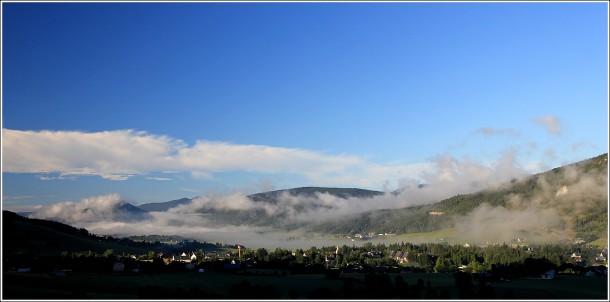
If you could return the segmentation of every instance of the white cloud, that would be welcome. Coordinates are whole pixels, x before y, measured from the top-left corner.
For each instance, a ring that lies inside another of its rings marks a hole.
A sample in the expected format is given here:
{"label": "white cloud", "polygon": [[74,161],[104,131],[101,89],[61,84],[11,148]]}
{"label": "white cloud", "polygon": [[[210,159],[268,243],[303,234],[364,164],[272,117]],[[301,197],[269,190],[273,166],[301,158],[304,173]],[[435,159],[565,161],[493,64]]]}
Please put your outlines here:
{"label": "white cloud", "polygon": [[130,212],[129,208],[123,209],[127,202],[123,200],[121,196],[117,194],[107,194],[109,195],[96,196],[83,199],[78,202],[67,201],[56,203],[50,206],[41,208],[29,216],[36,218],[50,219],[53,218],[70,224],[75,223],[87,223],[105,220],[106,221],[121,221],[140,220],[147,217],[145,214],[138,212]]}
{"label": "white cloud", "polygon": [[184,167],[196,167],[204,171],[218,172],[240,170],[274,173],[301,173],[305,174],[318,173],[328,173],[337,172],[354,165],[362,164],[363,160],[354,156],[332,156],[306,150],[254,145],[240,145],[218,142],[198,141],[192,148],[182,148],[176,158],[180,165]]}
{"label": "white cloud", "polygon": [[[4,209],[2,210],[6,210],[18,213],[23,212],[32,212],[40,210],[43,206],[41,205],[28,205],[14,204],[8,203],[10,204],[3,204],[2,208]],[[7,203],[4,200],[3,203]]]}
{"label": "white cloud", "polygon": [[199,193],[203,193],[203,191],[201,190],[194,189],[181,187],[177,189],[187,192]]}
{"label": "white cloud", "polygon": [[12,196],[2,195],[2,198],[3,204],[10,200],[11,201],[19,200],[30,199],[35,198],[40,196],[34,195],[22,195]]}
{"label": "white cloud", "polygon": [[[537,230],[544,229],[555,232],[573,233],[576,225],[576,217],[597,207],[603,206],[608,198],[608,179],[606,173],[597,174],[585,172],[574,166],[566,166],[557,174],[544,175],[536,179],[537,189],[529,194],[510,193],[506,206],[499,206],[493,207],[485,202],[463,217],[456,218],[456,228],[463,237],[468,237],[470,242],[476,242],[484,238],[492,238],[496,242],[505,242],[515,238],[518,233],[524,230]],[[544,240],[546,232],[539,234],[529,233],[528,239],[532,241]]]}
{"label": "white cloud", "polygon": [[170,178],[156,177],[147,177],[145,178],[150,180],[165,181],[170,181],[174,179]]}
{"label": "white cloud", "polygon": [[[213,142],[201,140],[190,146],[181,140],[166,136],[150,134],[142,131],[124,130],[97,132],[92,133],[73,131],[27,131],[3,129],[3,172],[28,173],[59,173],[63,177],[71,175],[95,175],[112,180],[125,180],[132,176],[165,171],[186,172],[195,178],[212,179],[215,173],[237,171],[267,173],[285,173],[303,175],[313,182],[336,185],[362,185],[370,187],[380,187],[385,180],[417,175],[426,165],[396,165],[388,166],[371,163],[360,157],[349,155],[330,155],[315,151],[259,145],[242,145],[223,142]],[[40,178],[48,179],[47,175]]]}
{"label": "white cloud", "polygon": [[[431,166],[425,173],[421,173],[419,179],[409,178],[402,179],[400,196],[407,198],[410,205],[423,204],[434,202],[459,194],[464,194],[504,184],[514,178],[520,178],[529,174],[517,161],[517,152],[513,149],[508,149],[501,154],[497,160],[489,165],[486,165],[474,160],[466,158],[460,159],[447,155],[440,155],[432,159]],[[420,184],[426,185],[420,188]]]}
{"label": "white cloud", "polygon": [[517,137],[521,135],[519,131],[515,129],[499,129],[488,127],[482,127],[484,128],[480,128],[475,131],[476,134],[480,134],[487,137],[496,136],[502,136]]}
{"label": "white cloud", "polygon": [[158,169],[166,166],[163,170],[169,170],[173,162],[172,157],[178,149],[186,147],[183,142],[164,136],[157,136],[131,130],[111,131],[88,133],[72,131],[24,131],[3,129],[3,168],[5,172],[34,173],[41,173],[58,172],[64,175],[98,175],[104,178],[116,180],[123,180],[132,175],[148,172],[148,166]]}
{"label": "white cloud", "polygon": [[549,133],[554,135],[561,136],[563,131],[562,126],[561,120],[558,118],[553,116],[547,115],[545,116],[539,117],[533,120],[536,123],[540,125],[544,126]]}

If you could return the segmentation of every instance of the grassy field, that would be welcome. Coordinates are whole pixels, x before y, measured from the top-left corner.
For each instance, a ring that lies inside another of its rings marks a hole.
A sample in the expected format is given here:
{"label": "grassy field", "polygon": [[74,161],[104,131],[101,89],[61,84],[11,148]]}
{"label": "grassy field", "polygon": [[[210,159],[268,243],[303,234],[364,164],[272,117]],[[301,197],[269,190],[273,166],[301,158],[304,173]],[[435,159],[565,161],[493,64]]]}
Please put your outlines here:
{"label": "grassy field", "polygon": [[608,239],[606,238],[600,238],[596,240],[588,243],[586,244],[599,247],[607,247],[608,245]]}
{"label": "grassy field", "polygon": [[[195,287],[206,292],[215,294],[220,298],[227,298],[229,289],[233,285],[246,280],[253,286],[266,286],[271,285],[276,288],[282,299],[297,298],[307,298],[312,291],[321,288],[341,292],[345,281],[341,279],[329,279],[322,275],[294,275],[261,271],[247,275],[228,274],[223,272],[148,274],[116,273],[100,274],[76,273],[61,277],[47,274],[21,273],[3,273],[3,299],[59,299],[78,298],[101,299],[138,299],[142,289],[148,286],[157,286],[169,292],[178,289],[188,291]],[[497,298],[501,298],[510,290],[514,299],[607,299],[608,278],[559,275],[554,280],[522,279],[490,284],[494,289]],[[400,274],[409,285],[417,284],[418,279],[422,279],[426,285],[430,282],[432,288],[439,292],[445,289],[453,299],[458,299],[458,294],[452,274]],[[356,282],[354,288],[365,287],[358,280],[364,280],[364,274],[349,274],[341,278],[353,278]],[[389,274],[392,282],[397,274]],[[478,283],[473,281],[476,290]]]}
{"label": "grassy field", "polygon": [[398,242],[404,241],[405,242],[435,242],[437,243],[446,241],[447,242],[460,243],[458,242],[454,242],[458,234],[455,228],[447,228],[434,231],[404,234],[399,235],[391,237],[387,237],[387,239],[394,240]]}
{"label": "grassy field", "polygon": [[[360,246],[366,243],[379,244],[388,244],[404,242],[408,242],[416,244],[423,243],[442,243],[457,244],[461,245],[467,243],[472,245],[483,244],[486,242],[479,242],[471,236],[466,236],[462,234],[455,228],[446,228],[437,230],[424,232],[418,232],[403,234],[376,236],[365,240],[355,239],[355,240],[342,237],[332,237],[330,236],[312,239],[306,242],[311,246],[325,246],[344,245],[342,244]],[[539,238],[545,242],[560,242],[559,238],[550,234],[535,232],[531,232],[530,235]],[[589,243],[589,244],[601,247],[607,246],[607,239],[603,238]]]}

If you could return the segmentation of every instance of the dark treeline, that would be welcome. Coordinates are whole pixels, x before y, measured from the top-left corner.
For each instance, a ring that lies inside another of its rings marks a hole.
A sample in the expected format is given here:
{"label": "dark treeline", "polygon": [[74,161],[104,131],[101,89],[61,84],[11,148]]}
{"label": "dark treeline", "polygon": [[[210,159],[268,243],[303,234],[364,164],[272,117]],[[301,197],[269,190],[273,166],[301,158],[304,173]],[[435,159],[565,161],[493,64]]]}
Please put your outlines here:
{"label": "dark treeline", "polygon": [[577,267],[586,267],[596,263],[595,259],[600,249],[584,245],[562,244],[552,244],[525,246],[511,246],[504,244],[484,247],[429,243],[420,244],[404,243],[399,243],[387,245],[367,243],[361,246],[351,246],[329,247],[289,250],[277,248],[273,251],[268,251],[264,248],[242,251],[241,260],[247,260],[269,268],[284,269],[296,269],[306,267],[323,267],[327,269],[335,269],[361,271],[381,270],[385,271],[408,270],[416,272],[480,272],[491,271],[495,268],[511,266],[517,268],[521,265],[535,263],[530,259],[544,261],[549,268],[558,268],[567,273],[576,273]]}
{"label": "dark treeline", "polygon": [[[243,248],[239,251],[233,246],[226,245],[224,250],[205,249],[196,242],[186,242],[175,248],[175,255],[152,250],[142,255],[115,254],[110,248],[102,252],[86,251],[69,253],[65,251],[57,255],[46,256],[27,254],[14,255],[5,257],[5,263],[10,267],[29,265],[35,271],[44,271],[68,269],[76,271],[94,271],[99,272],[112,271],[114,263],[123,263],[126,271],[136,270],[143,272],[183,271],[197,269],[225,270],[225,264],[234,263],[233,269],[243,269],[252,268],[285,270],[294,273],[305,273],[352,272],[356,273],[375,272],[398,272],[405,271],[434,273],[450,273],[460,271],[474,273],[500,271],[509,278],[540,274],[544,270],[555,269],[559,273],[580,274],[586,272],[586,268],[595,264],[605,264],[606,260],[596,263],[595,258],[601,252],[597,248],[584,245],[554,244],[525,246],[493,245],[485,247],[430,243],[419,244],[401,243],[387,245],[366,243],[361,246],[341,246],[290,250],[281,248],[270,251],[264,248],[252,249]],[[171,257],[183,252],[195,256],[189,269],[180,261],[172,261]]]}
{"label": "dark treeline", "polygon": [[[189,262],[169,261],[173,257],[153,250],[141,255],[115,255],[113,250],[108,249],[101,253],[92,251],[74,252],[51,256],[12,255],[5,259],[5,267],[28,265],[31,271],[58,275],[76,272],[94,273],[141,274],[185,273],[195,271],[214,271],[235,275],[235,281],[224,291],[213,291],[195,286],[191,287],[178,287],[171,285],[145,285],[128,290],[141,299],[279,299],[287,298],[336,299],[511,299],[513,291],[496,292],[494,283],[526,277],[539,277],[552,269],[558,274],[586,275],[593,273],[600,276],[604,275],[605,265],[591,266],[597,252],[596,248],[583,245],[556,244],[529,246],[510,246],[505,244],[482,247],[432,243],[423,244],[399,243],[389,245],[366,243],[361,246],[340,246],[290,250],[281,248],[269,250],[263,248],[251,249],[229,245],[222,249],[208,250],[192,250],[193,245],[181,244],[184,253],[196,256]],[[272,284],[255,284],[264,279],[298,274],[316,274],[334,282],[342,282],[342,288],[320,286],[305,293],[291,290],[286,294]],[[69,284],[59,283],[65,293],[57,296],[45,296],[65,299],[86,299],[96,291],[76,287]],[[455,281],[454,286],[442,287],[424,281],[427,275],[417,273],[452,273]],[[24,276],[28,274],[8,274],[7,285],[20,284],[18,276]],[[415,282],[407,283],[400,272],[422,277]],[[55,282],[65,280],[49,278]],[[580,259],[574,258],[575,253],[580,255]],[[9,292],[11,296],[20,292]]]}

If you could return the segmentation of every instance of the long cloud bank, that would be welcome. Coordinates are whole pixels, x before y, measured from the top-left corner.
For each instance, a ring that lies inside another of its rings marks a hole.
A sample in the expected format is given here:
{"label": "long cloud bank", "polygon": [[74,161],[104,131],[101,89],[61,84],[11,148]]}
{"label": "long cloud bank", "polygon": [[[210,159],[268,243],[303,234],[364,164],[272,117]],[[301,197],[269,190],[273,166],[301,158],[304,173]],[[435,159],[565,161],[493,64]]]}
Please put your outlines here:
{"label": "long cloud bank", "polygon": [[70,175],[94,175],[113,180],[125,180],[132,176],[165,171],[187,172],[197,177],[206,176],[221,172],[237,171],[271,173],[288,173],[302,175],[313,181],[338,184],[347,183],[370,186],[377,180],[395,179],[416,174],[428,167],[424,164],[387,166],[372,163],[358,156],[346,155],[331,155],[309,150],[258,145],[244,145],[200,140],[190,146],[180,139],[133,130],[123,130],[96,132],[60,131],[28,131],[3,129],[3,172],[26,173],[59,173],[63,176]]}

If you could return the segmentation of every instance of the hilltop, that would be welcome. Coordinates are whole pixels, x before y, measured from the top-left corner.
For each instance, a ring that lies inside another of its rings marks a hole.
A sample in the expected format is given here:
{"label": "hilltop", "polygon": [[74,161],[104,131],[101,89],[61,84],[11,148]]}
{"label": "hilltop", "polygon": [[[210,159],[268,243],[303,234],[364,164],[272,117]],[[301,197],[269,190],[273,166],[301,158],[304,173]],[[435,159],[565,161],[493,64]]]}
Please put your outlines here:
{"label": "hilltop", "polygon": [[[356,188],[339,188],[317,187],[298,187],[300,188],[295,188],[262,192],[246,196],[253,201],[258,202],[263,202],[275,204],[281,196],[285,195],[315,198],[317,194],[327,194],[341,198],[346,199],[353,197],[358,198],[370,198],[376,196],[383,195],[383,192]],[[146,211],[165,211],[178,206],[188,204],[198,197],[192,198],[182,198],[175,200],[164,202],[142,204],[137,206],[140,209]]]}
{"label": "hilltop", "polygon": [[280,190],[266,192],[250,195],[248,197],[255,201],[274,202],[283,194],[288,194],[292,196],[312,197],[316,197],[317,194],[327,194],[344,199],[353,198],[370,198],[384,194],[383,192],[356,188],[339,188],[317,187],[302,187],[290,189]]}

